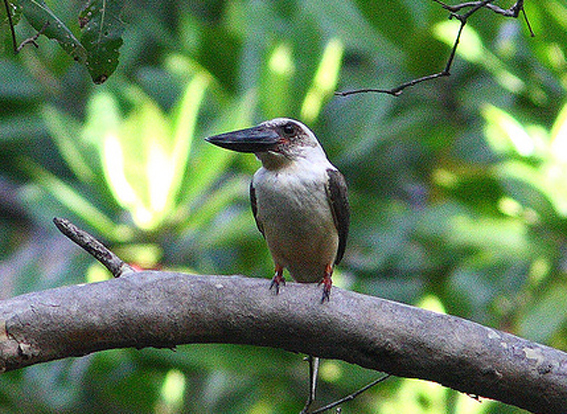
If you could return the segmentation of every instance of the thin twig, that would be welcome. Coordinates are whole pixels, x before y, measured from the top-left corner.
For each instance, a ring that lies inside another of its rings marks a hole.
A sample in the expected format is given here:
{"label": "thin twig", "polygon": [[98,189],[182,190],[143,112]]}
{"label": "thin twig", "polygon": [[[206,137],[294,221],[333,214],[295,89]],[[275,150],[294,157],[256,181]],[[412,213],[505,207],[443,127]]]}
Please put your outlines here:
{"label": "thin twig", "polygon": [[351,401],[359,395],[376,385],[382,382],[392,376],[390,374],[386,374],[386,375],[373,381],[355,392],[343,398],[309,413],[307,414],[318,414],[331,409],[340,405],[346,402]]}
{"label": "thin twig", "polygon": [[4,0],[4,3],[7,15],[8,21],[10,28],[13,46],[15,53],[18,53],[17,47],[17,43],[15,31],[12,18],[10,9],[10,5],[8,2],[8,0]]}
{"label": "thin twig", "polygon": [[33,44],[37,49],[39,46],[36,41],[45,31],[49,25],[49,21],[47,21],[39,31],[34,35],[26,39],[19,44],[21,45],[17,45],[16,35],[13,21],[10,8],[10,4],[8,0],[4,0],[4,4],[6,11],[11,34],[12,42],[15,55],[20,52],[27,44]]}
{"label": "thin twig", "polygon": [[[35,35],[28,38],[21,42],[19,46],[16,48],[14,50],[16,54],[20,52],[23,48],[25,46],[28,44],[33,44],[37,49],[39,46],[36,41],[45,31],[49,25],[49,21],[46,21],[44,25],[42,27]],[[13,27],[12,30],[14,30]]]}
{"label": "thin twig", "polygon": [[498,14],[500,14],[506,17],[510,17],[517,18],[519,14],[524,8],[524,0],[519,0],[515,3],[508,9],[504,9],[496,5],[492,4],[492,0],[486,1],[485,0],[479,1],[475,1],[467,2],[452,6],[445,4],[438,0],[433,0],[447,10],[455,13],[465,8],[475,8],[479,6],[481,7],[485,7]]}
{"label": "thin twig", "polygon": [[301,414],[307,414],[310,407],[315,400],[316,394],[317,380],[320,362],[320,358],[309,355],[305,358],[309,363],[310,384],[308,398],[306,402],[304,407],[300,413]]}
{"label": "thin twig", "polygon": [[521,9],[524,19],[528,28],[530,32],[530,36],[533,37],[535,37],[535,34],[532,28],[526,13],[524,8]]}
{"label": "thin twig", "polygon": [[131,266],[126,263],[115,254],[107,248],[98,240],[93,236],[85,231],[80,229],[76,226],[66,219],[56,217],[52,221],[63,234],[90,254],[108,269],[112,273],[115,278],[119,277],[125,273],[133,272],[134,270]]}
{"label": "thin twig", "polygon": [[[456,18],[461,23],[447,62],[444,69],[440,72],[418,78],[402,84],[392,89],[381,89],[367,88],[335,92],[335,95],[341,96],[345,96],[362,93],[383,93],[398,96],[407,88],[415,85],[419,83],[442,77],[450,76],[450,72],[456,53],[457,48],[464,28],[468,20],[468,18],[482,8],[486,8],[498,14],[508,17],[517,18],[520,12],[522,12],[531,35],[533,37],[535,36],[529,23],[523,5],[525,0],[518,0],[508,9],[503,9],[492,4],[492,0],[471,1],[455,5],[448,5],[439,0],[433,0],[451,13],[449,18]],[[471,8],[466,13],[458,14],[462,9]]]}

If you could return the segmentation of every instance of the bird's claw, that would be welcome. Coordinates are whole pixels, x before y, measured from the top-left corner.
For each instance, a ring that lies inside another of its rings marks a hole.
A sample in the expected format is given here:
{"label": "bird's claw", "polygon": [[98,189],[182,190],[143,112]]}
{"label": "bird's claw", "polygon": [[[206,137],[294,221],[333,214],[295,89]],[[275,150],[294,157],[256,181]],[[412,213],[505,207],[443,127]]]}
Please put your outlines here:
{"label": "bird's claw", "polygon": [[330,296],[332,285],[332,275],[333,269],[331,265],[328,265],[325,270],[325,274],[323,278],[319,283],[320,284],[318,285],[323,284],[323,291],[321,301],[322,304],[326,301],[330,301]]}
{"label": "bird's claw", "polygon": [[323,303],[326,301],[330,301],[330,291],[332,290],[325,285],[323,289],[322,297],[321,299],[321,303]]}
{"label": "bird's claw", "polygon": [[270,290],[274,289],[275,290],[275,294],[278,295],[279,293],[280,285],[286,286],[285,285],[285,280],[284,276],[281,273],[277,272],[276,273],[271,282],[270,286]]}
{"label": "bird's claw", "polygon": [[324,279],[318,284],[323,284],[323,290],[322,294],[321,303],[323,303],[326,301],[330,301],[330,296],[332,284],[333,283]]}

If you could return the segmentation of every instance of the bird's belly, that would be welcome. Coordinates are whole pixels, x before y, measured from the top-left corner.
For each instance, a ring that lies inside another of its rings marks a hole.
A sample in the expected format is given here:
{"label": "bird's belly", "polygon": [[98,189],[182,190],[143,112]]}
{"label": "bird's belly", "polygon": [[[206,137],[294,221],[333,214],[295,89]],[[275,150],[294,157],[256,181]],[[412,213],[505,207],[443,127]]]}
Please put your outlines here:
{"label": "bird's belly", "polygon": [[287,182],[283,185],[272,184],[266,188],[260,185],[256,189],[256,194],[258,206],[258,218],[262,223],[266,240],[271,253],[276,264],[288,269],[293,279],[299,282],[318,282],[323,278],[326,266],[334,264],[338,247],[338,235],[324,186],[311,185],[304,183]]}

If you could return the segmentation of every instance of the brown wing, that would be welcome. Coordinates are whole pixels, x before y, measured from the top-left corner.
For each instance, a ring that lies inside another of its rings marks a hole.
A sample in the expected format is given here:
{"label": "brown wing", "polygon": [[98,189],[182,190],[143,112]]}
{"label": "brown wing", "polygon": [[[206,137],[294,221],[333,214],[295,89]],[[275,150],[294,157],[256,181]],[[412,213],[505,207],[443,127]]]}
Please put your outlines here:
{"label": "brown wing", "polygon": [[250,183],[249,191],[250,195],[251,207],[256,224],[259,230],[265,238],[262,223],[258,220],[257,215],[257,204],[255,192],[255,189],[253,185],[253,182]]}
{"label": "brown wing", "polygon": [[327,169],[328,179],[326,188],[334,220],[335,225],[337,229],[339,237],[339,243],[338,250],[335,262],[337,265],[341,260],[345,251],[349,228],[350,220],[350,209],[348,199],[347,185],[344,177],[338,170],[332,169]]}

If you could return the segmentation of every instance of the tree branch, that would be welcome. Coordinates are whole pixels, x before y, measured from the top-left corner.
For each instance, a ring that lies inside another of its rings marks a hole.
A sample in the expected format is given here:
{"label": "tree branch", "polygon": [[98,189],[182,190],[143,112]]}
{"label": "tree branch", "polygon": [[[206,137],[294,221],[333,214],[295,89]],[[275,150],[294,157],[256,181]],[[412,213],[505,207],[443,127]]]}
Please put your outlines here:
{"label": "tree branch", "polygon": [[8,24],[10,29],[14,53],[17,54],[28,44],[33,44],[37,49],[39,46],[36,41],[45,31],[49,25],[49,21],[45,22],[42,28],[34,35],[22,41],[19,46],[17,43],[15,31],[14,24],[12,17],[12,5],[7,1],[9,0],[4,0],[4,5],[7,15]]}
{"label": "tree branch", "polygon": [[91,255],[107,268],[111,272],[114,277],[119,277],[125,273],[132,272],[135,270],[115,254],[89,233],[79,228],[67,219],[55,217],[53,221],[57,228],[72,241],[78,245]]}
{"label": "tree branch", "polygon": [[542,414],[564,412],[567,405],[567,354],[460,318],[439,314],[397,303],[334,288],[330,302],[320,304],[320,290],[314,285],[289,284],[276,296],[269,292],[267,280],[224,276],[195,276],[165,272],[146,271],[125,273],[120,278],[98,283],[71,286],[27,294],[0,302],[0,370],[7,371],[51,360],[83,355],[106,349],[129,347],[171,347],[193,343],[231,343],[273,347],[330,359],[339,359],[368,368],[400,376],[427,379],[467,393],[492,398]]}
{"label": "tree branch", "polygon": [[[461,23],[448,59],[446,65],[442,71],[405,82],[391,89],[383,89],[367,88],[335,92],[335,95],[341,96],[345,96],[362,93],[382,93],[397,96],[401,95],[404,90],[417,84],[439,78],[449,76],[459,42],[464,28],[469,18],[480,9],[486,8],[498,14],[508,17],[517,18],[521,11],[532,37],[535,36],[532,29],[524,9],[524,0],[518,0],[508,9],[504,9],[492,4],[492,0],[480,0],[467,2],[451,6],[446,4],[439,0],[432,0],[451,13],[449,19],[455,18]],[[466,13],[458,14],[462,9],[470,9]]]}

